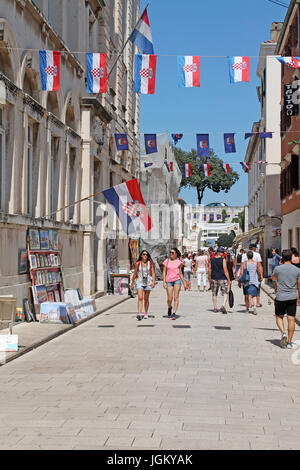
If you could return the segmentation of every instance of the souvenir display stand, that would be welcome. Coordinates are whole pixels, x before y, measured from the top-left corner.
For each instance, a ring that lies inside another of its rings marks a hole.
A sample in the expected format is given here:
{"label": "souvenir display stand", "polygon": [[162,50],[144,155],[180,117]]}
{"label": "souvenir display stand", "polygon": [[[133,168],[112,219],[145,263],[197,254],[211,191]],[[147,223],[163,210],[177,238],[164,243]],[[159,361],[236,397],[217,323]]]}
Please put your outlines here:
{"label": "souvenir display stand", "polygon": [[39,319],[40,309],[40,304],[44,302],[64,302],[64,292],[62,280],[61,263],[61,253],[58,249],[58,245],[57,232],[50,230],[45,230],[29,229],[27,240],[27,250],[30,276],[32,284],[32,295],[37,319]]}

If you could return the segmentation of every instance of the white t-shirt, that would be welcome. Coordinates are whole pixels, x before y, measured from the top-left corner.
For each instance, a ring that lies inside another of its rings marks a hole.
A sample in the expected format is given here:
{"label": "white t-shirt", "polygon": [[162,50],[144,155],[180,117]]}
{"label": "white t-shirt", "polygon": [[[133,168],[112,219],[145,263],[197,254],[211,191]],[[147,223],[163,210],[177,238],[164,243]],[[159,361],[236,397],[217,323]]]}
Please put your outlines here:
{"label": "white t-shirt", "polygon": [[[253,258],[252,258],[254,262],[259,263],[257,262],[262,262],[261,256],[258,251],[257,253],[256,251],[254,252],[253,253]],[[242,256],[242,262],[244,262],[248,260],[247,255],[245,252]]]}

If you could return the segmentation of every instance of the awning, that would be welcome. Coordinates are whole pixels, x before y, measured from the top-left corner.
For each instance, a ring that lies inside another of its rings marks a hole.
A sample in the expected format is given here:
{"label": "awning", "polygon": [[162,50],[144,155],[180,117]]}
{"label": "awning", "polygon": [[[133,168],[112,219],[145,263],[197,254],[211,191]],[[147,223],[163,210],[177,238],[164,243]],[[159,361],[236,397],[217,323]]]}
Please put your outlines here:
{"label": "awning", "polygon": [[250,242],[253,237],[258,234],[263,232],[264,231],[264,227],[258,227],[246,232],[242,233],[238,235],[237,236],[234,240],[233,245],[234,248],[238,246],[238,244],[242,242],[243,241],[247,240]]}

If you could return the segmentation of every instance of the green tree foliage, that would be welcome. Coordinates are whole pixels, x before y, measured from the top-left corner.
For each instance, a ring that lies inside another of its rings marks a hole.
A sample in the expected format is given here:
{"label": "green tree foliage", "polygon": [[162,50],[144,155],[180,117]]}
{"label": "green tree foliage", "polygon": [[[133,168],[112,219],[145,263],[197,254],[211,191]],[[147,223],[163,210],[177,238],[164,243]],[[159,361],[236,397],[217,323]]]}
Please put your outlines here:
{"label": "green tree foliage", "polygon": [[[181,149],[173,146],[176,160],[179,167],[182,172],[182,165],[186,163],[191,163],[191,177],[182,177],[181,188],[188,188],[195,187],[197,192],[198,203],[201,204],[205,190],[210,189],[218,194],[222,190],[226,193],[230,190],[232,186],[239,178],[238,173],[232,170],[228,174],[223,171],[220,166],[223,162],[211,149],[209,157],[198,157],[195,149],[193,149],[189,152],[186,152]],[[201,166],[204,163],[210,163],[211,167],[211,177],[204,177],[202,173]]]}
{"label": "green tree foliage", "polygon": [[226,247],[231,247],[235,238],[234,232],[229,234],[221,234],[216,242],[218,246]]}

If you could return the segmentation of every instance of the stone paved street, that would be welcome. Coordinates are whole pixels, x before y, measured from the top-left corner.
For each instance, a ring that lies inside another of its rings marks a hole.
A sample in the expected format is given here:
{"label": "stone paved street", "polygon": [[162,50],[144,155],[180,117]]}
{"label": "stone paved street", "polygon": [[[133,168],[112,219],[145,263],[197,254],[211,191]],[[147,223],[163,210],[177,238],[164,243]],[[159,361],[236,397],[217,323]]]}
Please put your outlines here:
{"label": "stone paved street", "polygon": [[[262,306],[257,317],[245,313],[241,291],[235,286],[235,307],[228,315],[212,312],[211,293],[181,292],[179,318],[175,322],[167,318],[165,292],[160,283],[151,295],[151,317],[141,322],[136,321],[136,299],[131,299],[0,368],[0,400],[1,406],[0,449],[300,449],[300,366],[292,363],[292,351],[279,349],[280,336],[276,328],[272,305],[268,305],[268,297],[262,293]],[[294,340],[300,340],[300,332],[297,326]]]}

